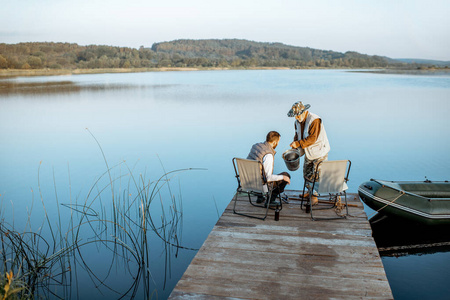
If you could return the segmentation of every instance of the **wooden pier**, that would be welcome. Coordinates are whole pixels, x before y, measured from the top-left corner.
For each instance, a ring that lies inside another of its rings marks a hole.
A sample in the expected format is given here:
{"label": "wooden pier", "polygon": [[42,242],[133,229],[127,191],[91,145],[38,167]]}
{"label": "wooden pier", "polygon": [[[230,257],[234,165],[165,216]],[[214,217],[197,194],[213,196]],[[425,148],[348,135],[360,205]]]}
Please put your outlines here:
{"label": "wooden pier", "polygon": [[[371,228],[358,197],[354,194],[348,194],[350,216],[346,219],[326,221],[312,221],[309,215],[300,209],[300,201],[292,200],[283,205],[279,221],[274,221],[274,211],[270,210],[269,215],[265,221],[233,214],[233,202],[232,200],[168,299],[368,299],[394,299],[375,243],[372,237]],[[245,195],[238,195],[238,210],[263,214],[265,209],[251,207]],[[329,209],[316,212],[314,216],[334,216],[336,211]],[[292,196],[296,193],[287,191]]]}

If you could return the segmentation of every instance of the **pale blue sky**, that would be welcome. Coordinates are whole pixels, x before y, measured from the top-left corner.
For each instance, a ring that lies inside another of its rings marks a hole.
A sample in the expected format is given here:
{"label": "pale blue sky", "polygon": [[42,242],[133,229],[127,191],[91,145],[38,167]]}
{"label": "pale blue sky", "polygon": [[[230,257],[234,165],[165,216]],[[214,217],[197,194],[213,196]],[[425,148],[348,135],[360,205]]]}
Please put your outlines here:
{"label": "pale blue sky", "polygon": [[157,42],[179,39],[237,38],[265,42],[279,42],[291,45],[343,52],[348,51],[355,51],[366,54],[387,56],[393,58],[419,58],[443,60],[450,60],[450,0],[297,0],[157,0],[107,0],[0,0],[0,42],[9,43],[36,41],[70,42],[82,45],[97,44],[132,47],[137,48],[142,45],[148,47]]}

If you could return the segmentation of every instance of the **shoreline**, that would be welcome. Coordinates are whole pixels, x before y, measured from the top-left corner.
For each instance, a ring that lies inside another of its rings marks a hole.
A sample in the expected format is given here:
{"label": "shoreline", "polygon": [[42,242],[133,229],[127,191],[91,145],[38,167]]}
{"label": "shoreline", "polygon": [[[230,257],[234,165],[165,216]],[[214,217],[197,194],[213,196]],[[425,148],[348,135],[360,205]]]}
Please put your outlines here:
{"label": "shoreline", "polygon": [[[198,67],[163,67],[161,68],[110,68],[88,69],[30,69],[26,70],[18,69],[0,69],[0,78],[28,77],[33,76],[53,76],[72,75],[95,74],[118,73],[133,73],[150,72],[193,71],[205,71],[228,70],[300,70],[296,68],[282,67],[258,67],[240,68]],[[334,68],[302,68],[301,70],[347,70],[350,72],[375,73],[382,74],[400,74],[421,75],[425,74],[430,75],[450,74],[450,69],[445,68],[441,69],[425,69],[421,70],[413,69],[394,69],[384,68],[362,69]]]}
{"label": "shoreline", "polygon": [[238,68],[201,67],[163,67],[159,68],[110,68],[88,69],[30,69],[26,70],[18,69],[0,69],[0,78],[28,76],[50,76],[71,75],[94,74],[119,73],[130,73],[153,72],[187,71],[204,71],[227,70],[287,70],[292,68],[284,67],[260,67]]}
{"label": "shoreline", "polygon": [[384,74],[389,75],[449,75],[450,73],[450,69],[442,68],[444,69],[377,69],[351,70],[348,72],[361,73]]}
{"label": "shoreline", "polygon": [[95,74],[116,73],[128,73],[151,72],[176,71],[197,71],[202,69],[196,68],[100,68],[98,69],[31,69],[27,70],[15,69],[8,69],[0,70],[0,77],[8,77],[31,76],[47,76],[70,75]]}

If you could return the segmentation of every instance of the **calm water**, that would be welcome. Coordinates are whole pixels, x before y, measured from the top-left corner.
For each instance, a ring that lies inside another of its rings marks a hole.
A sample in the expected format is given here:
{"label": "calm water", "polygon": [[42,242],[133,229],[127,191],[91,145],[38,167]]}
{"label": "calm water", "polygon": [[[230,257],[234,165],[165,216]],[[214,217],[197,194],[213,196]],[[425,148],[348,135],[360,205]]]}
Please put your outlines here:
{"label": "calm water", "polygon": [[[350,159],[352,163],[349,186],[351,192],[356,192],[359,184],[371,178],[391,180],[450,180],[450,137],[448,133],[450,106],[450,76],[387,75],[329,70],[271,70],[267,71],[215,71],[85,75],[4,79],[0,81],[0,194],[2,218],[17,229],[29,223],[34,230],[43,226],[42,198],[49,215],[61,214],[64,222],[75,202],[94,201],[92,209],[107,214],[112,200],[110,188],[102,190],[110,182],[108,174],[95,186],[96,180],[107,170],[102,150],[109,167],[119,165],[110,171],[116,195],[134,200],[138,193],[132,189],[133,178],[153,182],[166,172],[186,168],[202,169],[177,173],[161,191],[150,208],[156,226],[162,226],[161,213],[170,221],[172,200],[181,205],[182,217],[167,233],[177,232],[177,243],[186,248],[198,249],[233,196],[236,186],[231,158],[245,157],[253,143],[263,141],[268,130],[277,130],[282,134],[275,165],[275,172],[286,171],[280,154],[287,149],[294,135],[293,120],[285,115],[293,102],[300,100],[311,105],[311,110],[323,118],[331,144],[329,159]],[[432,299],[445,298],[449,292],[447,285],[450,275],[450,251],[439,251],[395,257],[382,257],[395,299],[425,299],[431,286],[435,293]],[[150,235],[148,269],[150,274],[149,289],[156,292],[159,300],[167,297],[197,251],[169,246],[155,235]],[[85,256],[98,264],[98,259],[113,260],[114,271],[98,269],[96,274],[121,272],[120,263],[109,257],[98,246],[85,249]],[[130,283],[122,276],[109,275],[108,284],[125,293]],[[99,297],[89,279],[79,279],[78,286],[86,287],[77,291],[82,296]],[[289,188],[299,189],[304,185],[298,170]],[[105,287],[102,291],[105,298],[118,294]],[[92,186],[99,197],[88,196]],[[49,222],[58,227],[57,220]]]}

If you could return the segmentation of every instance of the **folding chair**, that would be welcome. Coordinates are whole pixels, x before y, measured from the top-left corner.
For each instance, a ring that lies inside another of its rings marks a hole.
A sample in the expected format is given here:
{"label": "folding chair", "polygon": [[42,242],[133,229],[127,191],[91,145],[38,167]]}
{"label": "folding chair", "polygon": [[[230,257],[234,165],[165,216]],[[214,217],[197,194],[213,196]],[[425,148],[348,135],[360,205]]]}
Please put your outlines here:
{"label": "folding chair", "polygon": [[[309,193],[308,200],[309,206],[306,206],[306,211],[307,213],[309,208],[312,220],[329,220],[345,218],[348,216],[348,209],[346,191],[348,188],[347,183],[351,165],[351,160],[337,160],[335,161],[324,161],[319,163],[315,169],[314,180],[312,183],[305,179],[305,183],[303,189],[303,195],[304,195],[307,182],[313,185]],[[341,196],[344,196],[346,213],[337,217],[319,218],[315,218],[313,215],[313,209],[316,210],[336,208]],[[313,208],[314,206],[310,204],[315,188],[317,189],[319,196],[328,194],[330,206],[323,208],[324,207]],[[304,199],[302,198],[301,206],[302,208]],[[318,182],[316,182],[316,178],[320,178]]]}
{"label": "folding chair", "polygon": [[[237,158],[233,158],[232,162],[235,170],[238,186],[234,201],[233,213],[236,214],[258,219],[265,220],[267,216],[270,206],[269,202],[272,194],[272,190],[266,179],[263,165],[260,161]],[[236,211],[236,205],[239,192],[240,193],[247,193],[249,201],[252,206],[260,207],[267,209],[263,218],[255,215],[244,214]],[[264,198],[262,204],[256,204],[252,202],[251,196],[260,196]],[[277,208],[281,210],[282,209],[281,196],[278,194],[279,202]]]}

